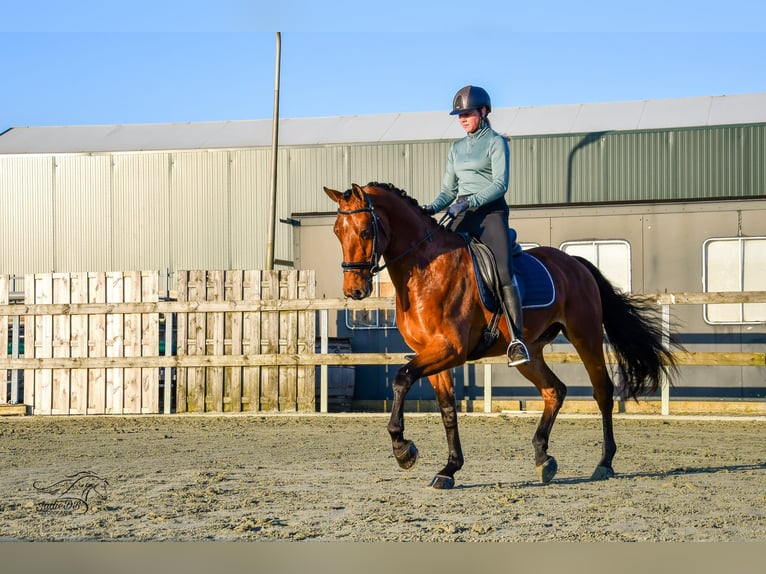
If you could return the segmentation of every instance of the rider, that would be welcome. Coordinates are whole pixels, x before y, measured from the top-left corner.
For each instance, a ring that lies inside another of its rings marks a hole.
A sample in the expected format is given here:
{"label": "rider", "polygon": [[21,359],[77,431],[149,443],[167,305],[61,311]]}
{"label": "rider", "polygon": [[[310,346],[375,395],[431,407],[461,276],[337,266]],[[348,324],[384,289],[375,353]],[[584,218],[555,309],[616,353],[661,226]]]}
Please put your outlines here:
{"label": "rider", "polygon": [[509,149],[507,140],[491,128],[487,115],[492,111],[489,93],[477,86],[468,85],[460,89],[454,96],[451,115],[458,115],[460,124],[466,132],[466,136],[452,143],[440,192],[431,204],[423,207],[430,215],[449,207],[448,212],[451,217],[450,228],[455,231],[468,233],[478,238],[489,247],[495,258],[502,287],[503,306],[512,324],[512,340],[507,349],[508,366],[516,366],[529,361],[529,353],[522,339],[522,305],[517,285],[513,277],[511,246],[508,229],[509,208],[504,198],[508,188],[509,178]]}

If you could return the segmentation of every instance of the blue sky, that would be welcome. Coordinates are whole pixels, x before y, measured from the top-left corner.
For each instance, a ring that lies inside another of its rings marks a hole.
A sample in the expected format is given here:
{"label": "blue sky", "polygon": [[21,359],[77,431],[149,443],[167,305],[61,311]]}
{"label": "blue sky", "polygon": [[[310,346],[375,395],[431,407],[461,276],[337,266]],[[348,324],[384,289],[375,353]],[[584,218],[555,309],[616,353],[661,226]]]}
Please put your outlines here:
{"label": "blue sky", "polygon": [[647,0],[630,4],[598,0],[580,4],[555,0],[532,7],[515,0],[476,2],[445,0],[429,2],[389,0],[385,2],[284,0],[280,2],[231,0],[207,1],[28,0],[24,3],[4,1],[0,8],[0,132],[12,126],[179,122],[257,119],[273,117],[277,30],[281,32],[280,117],[305,117],[448,110],[453,93],[468,82],[486,87],[496,107],[531,106],[766,92],[766,4],[761,0],[732,0],[725,3]]}

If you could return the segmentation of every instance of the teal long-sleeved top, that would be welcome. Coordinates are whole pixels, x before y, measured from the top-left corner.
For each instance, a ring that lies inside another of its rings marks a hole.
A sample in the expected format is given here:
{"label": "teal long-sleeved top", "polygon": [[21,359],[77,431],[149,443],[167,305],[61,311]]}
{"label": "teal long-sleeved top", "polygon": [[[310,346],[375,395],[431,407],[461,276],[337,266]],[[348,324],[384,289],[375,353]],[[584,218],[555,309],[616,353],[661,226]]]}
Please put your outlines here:
{"label": "teal long-sleeved top", "polygon": [[450,149],[440,192],[431,205],[435,213],[449,206],[458,196],[467,198],[471,207],[479,207],[504,196],[508,188],[509,178],[509,158],[510,154],[507,140],[485,124],[475,132],[453,142]]}

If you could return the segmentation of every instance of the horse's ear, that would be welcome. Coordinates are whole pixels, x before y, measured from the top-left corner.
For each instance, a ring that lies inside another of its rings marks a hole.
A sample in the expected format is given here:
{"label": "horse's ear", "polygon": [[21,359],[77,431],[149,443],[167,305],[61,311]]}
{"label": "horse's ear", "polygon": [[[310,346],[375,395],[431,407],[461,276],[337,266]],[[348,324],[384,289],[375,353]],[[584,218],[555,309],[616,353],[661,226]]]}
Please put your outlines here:
{"label": "horse's ear", "polygon": [[365,201],[364,196],[364,190],[358,185],[354,183],[352,183],[352,188],[351,190],[353,195],[363,202]]}
{"label": "horse's ear", "polygon": [[338,203],[343,194],[342,193],[332,189],[325,187],[323,187],[324,191],[334,202]]}

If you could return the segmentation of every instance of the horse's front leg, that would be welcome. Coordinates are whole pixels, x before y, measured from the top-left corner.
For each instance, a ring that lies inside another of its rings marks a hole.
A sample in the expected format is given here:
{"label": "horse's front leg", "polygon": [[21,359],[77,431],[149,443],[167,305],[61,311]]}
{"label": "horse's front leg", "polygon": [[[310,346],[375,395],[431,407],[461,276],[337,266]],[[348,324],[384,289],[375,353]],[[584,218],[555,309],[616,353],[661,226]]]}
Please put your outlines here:
{"label": "horse's front leg", "polygon": [[388,430],[391,436],[394,455],[400,467],[406,469],[412,467],[417,460],[418,452],[413,442],[404,438],[404,404],[405,398],[413,383],[423,376],[427,376],[433,387],[439,404],[443,422],[447,436],[449,455],[447,464],[430,483],[433,488],[448,489],[454,485],[454,473],[463,466],[463,458],[457,426],[457,413],[452,378],[449,369],[460,363],[460,355],[449,342],[438,337],[431,337],[429,349],[420,349],[412,360],[398,371],[393,382],[393,404]]}
{"label": "horse's front leg", "polygon": [[393,399],[391,415],[387,430],[391,436],[394,455],[400,467],[404,469],[410,468],[417,462],[418,451],[413,442],[404,438],[404,401],[409,390],[414,382],[420,375],[415,375],[409,363],[398,370],[393,383]]}
{"label": "horse's front leg", "polygon": [[455,398],[453,390],[453,381],[449,369],[428,377],[434,389],[440,408],[442,420],[446,433],[448,448],[448,460],[446,465],[432,480],[429,486],[439,489],[451,489],[454,485],[454,473],[462,468],[464,461],[458,430],[457,412]]}

